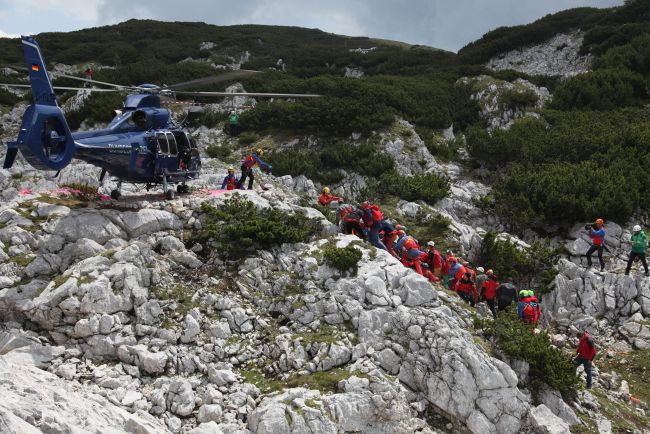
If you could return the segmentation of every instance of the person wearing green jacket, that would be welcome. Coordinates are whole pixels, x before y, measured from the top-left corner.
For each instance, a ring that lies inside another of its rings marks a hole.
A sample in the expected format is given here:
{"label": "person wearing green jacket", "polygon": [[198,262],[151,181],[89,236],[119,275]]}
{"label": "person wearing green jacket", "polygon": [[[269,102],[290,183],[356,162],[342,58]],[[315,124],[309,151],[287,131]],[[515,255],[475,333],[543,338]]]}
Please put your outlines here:
{"label": "person wearing green jacket", "polygon": [[636,258],[640,258],[641,261],[645,270],[645,276],[649,276],[649,272],[647,263],[646,258],[646,252],[648,241],[646,233],[642,229],[638,224],[633,227],[633,234],[631,238],[632,247],[625,272],[625,275],[629,275],[630,270],[632,265]]}
{"label": "person wearing green jacket", "polygon": [[229,116],[228,120],[229,124],[229,132],[231,136],[236,136],[238,133],[238,125],[239,117],[236,113],[236,112],[232,111]]}

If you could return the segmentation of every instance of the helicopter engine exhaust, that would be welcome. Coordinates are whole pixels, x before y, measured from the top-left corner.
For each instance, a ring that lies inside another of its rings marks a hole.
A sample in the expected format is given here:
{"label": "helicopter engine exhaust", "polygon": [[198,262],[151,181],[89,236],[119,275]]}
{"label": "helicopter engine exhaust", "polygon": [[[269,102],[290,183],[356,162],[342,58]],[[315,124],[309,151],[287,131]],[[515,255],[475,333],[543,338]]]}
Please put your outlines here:
{"label": "helicopter engine exhaust", "polygon": [[4,168],[9,168],[13,165],[18,149],[24,157],[35,169],[50,170],[60,170],[69,164],[76,151],[76,145],[69,127],[63,113],[56,100],[50,79],[47,73],[39,47],[36,41],[28,36],[23,36],[22,41],[26,62],[29,73],[34,103],[28,107],[23,117],[21,127],[17,141],[8,143],[8,151],[4,164]]}

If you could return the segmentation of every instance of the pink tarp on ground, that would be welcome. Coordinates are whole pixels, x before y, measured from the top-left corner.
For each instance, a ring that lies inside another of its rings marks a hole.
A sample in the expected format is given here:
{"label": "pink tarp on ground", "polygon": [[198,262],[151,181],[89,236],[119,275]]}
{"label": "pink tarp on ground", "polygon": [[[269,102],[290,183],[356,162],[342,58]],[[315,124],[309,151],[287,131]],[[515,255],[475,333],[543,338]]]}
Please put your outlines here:
{"label": "pink tarp on ground", "polygon": [[229,191],[230,190],[221,190],[223,189],[211,190],[206,188],[206,189],[201,190],[202,193],[206,193],[210,195],[208,196],[218,196],[223,194]]}

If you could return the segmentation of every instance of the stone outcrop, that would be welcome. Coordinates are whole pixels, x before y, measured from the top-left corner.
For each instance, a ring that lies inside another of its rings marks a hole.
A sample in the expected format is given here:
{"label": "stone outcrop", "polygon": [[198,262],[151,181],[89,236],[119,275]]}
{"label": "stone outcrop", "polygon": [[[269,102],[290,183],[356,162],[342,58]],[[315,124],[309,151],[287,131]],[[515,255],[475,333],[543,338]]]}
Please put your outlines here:
{"label": "stone outcrop", "polygon": [[496,71],[512,69],[531,75],[543,75],[569,77],[589,71],[591,66],[592,56],[588,55],[584,56],[579,53],[585,34],[579,30],[568,34],[558,34],[544,43],[503,53],[492,59],[485,65],[489,68]]}

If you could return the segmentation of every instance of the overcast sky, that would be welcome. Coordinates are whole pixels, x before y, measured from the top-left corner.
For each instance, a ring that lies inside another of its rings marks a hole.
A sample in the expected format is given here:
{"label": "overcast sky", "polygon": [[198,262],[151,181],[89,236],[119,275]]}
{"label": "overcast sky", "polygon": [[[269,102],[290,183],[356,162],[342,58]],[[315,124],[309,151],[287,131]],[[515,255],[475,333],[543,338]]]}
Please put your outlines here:
{"label": "overcast sky", "polygon": [[320,0],[59,0],[0,0],[0,36],[14,37],[20,34],[75,30],[83,28],[116,23],[132,18],[147,18],[170,21],[202,21],[217,25],[249,24],[289,25],[312,28],[343,35],[376,37],[432,46],[455,51],[496,27],[528,23],[550,13],[581,6],[608,7],[622,4],[624,0]]}

